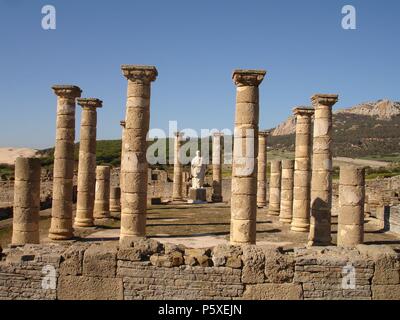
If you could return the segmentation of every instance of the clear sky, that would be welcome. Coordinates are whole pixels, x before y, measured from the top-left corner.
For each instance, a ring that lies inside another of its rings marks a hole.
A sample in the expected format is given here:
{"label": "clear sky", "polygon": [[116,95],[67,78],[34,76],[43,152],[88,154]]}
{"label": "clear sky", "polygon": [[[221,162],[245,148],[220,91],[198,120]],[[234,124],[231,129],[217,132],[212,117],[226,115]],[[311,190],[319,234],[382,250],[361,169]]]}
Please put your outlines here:
{"label": "clear sky", "polygon": [[[180,129],[233,128],[235,101],[235,87],[231,79],[232,71],[237,68],[266,69],[268,73],[260,88],[260,129],[273,127],[290,116],[293,106],[310,104],[310,95],[319,92],[340,94],[340,100],[335,108],[348,107],[362,102],[386,98],[399,101],[400,53],[400,0],[240,0],[145,0],[116,1],[99,0],[71,1],[0,0],[0,147],[53,147],[55,135],[56,98],[51,89],[52,84],[74,84],[83,88],[83,97],[97,97],[105,102],[98,115],[98,139],[119,139],[121,134],[119,121],[124,118],[126,95],[126,81],[120,70],[120,64],[148,64],[157,66],[160,75],[152,87],[151,108],[151,127],[168,130],[168,120],[176,120]],[[345,30],[341,27],[342,7],[348,3],[357,9],[357,30]],[[56,8],[56,30],[42,30],[42,7],[48,3]],[[79,124],[80,107],[77,107],[77,129]]]}

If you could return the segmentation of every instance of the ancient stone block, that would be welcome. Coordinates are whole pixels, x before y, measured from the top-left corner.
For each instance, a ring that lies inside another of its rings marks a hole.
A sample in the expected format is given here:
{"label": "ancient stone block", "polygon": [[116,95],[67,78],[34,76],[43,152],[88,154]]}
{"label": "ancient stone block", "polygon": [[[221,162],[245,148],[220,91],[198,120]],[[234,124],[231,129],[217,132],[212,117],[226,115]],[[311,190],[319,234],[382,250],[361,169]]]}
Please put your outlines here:
{"label": "ancient stone block", "polygon": [[110,277],[114,277],[116,273],[116,264],[117,248],[110,246],[98,245],[94,244],[87,249],[84,254],[83,267],[83,275],[89,276]]}
{"label": "ancient stone block", "polygon": [[297,284],[278,284],[264,283],[266,284],[247,285],[243,295],[243,299],[248,300],[303,300],[303,291],[301,285]]}

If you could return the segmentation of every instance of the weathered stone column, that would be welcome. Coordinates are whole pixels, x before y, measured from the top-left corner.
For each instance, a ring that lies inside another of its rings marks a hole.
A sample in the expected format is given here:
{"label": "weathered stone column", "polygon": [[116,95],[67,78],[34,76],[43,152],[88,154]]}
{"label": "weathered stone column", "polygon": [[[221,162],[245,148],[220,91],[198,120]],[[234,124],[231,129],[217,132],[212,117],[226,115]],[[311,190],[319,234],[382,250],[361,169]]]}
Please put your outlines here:
{"label": "weathered stone column", "polygon": [[256,160],[258,152],[259,96],[259,87],[265,76],[266,72],[261,70],[235,70],[233,73],[233,80],[237,87],[234,140],[232,174],[231,222],[230,240],[231,244],[256,244],[256,239],[257,188],[257,165]]}
{"label": "weathered stone column", "polygon": [[124,75],[128,80],[127,99],[125,125],[123,140],[121,178],[121,226],[120,243],[124,245],[138,237],[145,237],[146,233],[147,183],[147,175],[148,165],[146,157],[147,145],[147,141],[146,137],[149,131],[150,115],[150,83],[155,80],[158,74],[156,68],[152,66],[146,66],[124,65],[122,69]]}
{"label": "weathered stone column", "polygon": [[294,166],[294,160],[282,160],[282,166],[281,189],[281,193],[280,216],[280,222],[285,223],[291,223],[292,221],[293,202]]}
{"label": "weathered stone column", "polygon": [[80,131],[79,159],[78,172],[77,203],[75,222],[75,227],[93,227],[93,213],[95,194],[96,172],[96,140],[97,118],[97,110],[95,109],[102,107],[102,101],[98,99],[88,98],[82,98],[77,100],[78,104],[82,106],[81,124]]}
{"label": "weathered stone column", "polygon": [[94,219],[98,220],[99,219],[104,219],[110,217],[110,166],[96,166],[96,179],[95,190],[94,213]]}
{"label": "weathered stone column", "polygon": [[260,209],[267,205],[266,192],[267,180],[266,176],[267,166],[267,150],[266,152],[267,144],[267,138],[270,132],[268,131],[260,131],[258,137],[258,166],[257,189],[257,205]]}
{"label": "weathered stone column", "polygon": [[121,191],[120,187],[112,187],[110,193],[110,212],[120,212],[121,210],[120,199],[121,195]]}
{"label": "weathered stone column", "polygon": [[311,212],[309,241],[308,246],[328,245],[331,243],[331,215],[332,193],[332,107],[338,100],[338,95],[324,94],[317,94],[312,97],[312,101],[315,111],[313,146],[312,178],[311,183]]}
{"label": "weathered stone column", "polygon": [[308,232],[310,223],[310,209],[311,175],[311,141],[312,117],[314,114],[314,109],[303,107],[293,108],[293,112],[296,118],[296,133],[295,156],[294,188],[293,203],[293,216],[291,230],[297,232]]}
{"label": "weathered stone column", "polygon": [[269,211],[268,209],[269,214],[275,216],[279,216],[280,212],[280,208],[281,186],[281,172],[282,166],[281,161],[275,160],[270,162],[270,172],[269,195]]}
{"label": "weathered stone column", "polygon": [[75,129],[75,99],[81,96],[81,90],[78,86],[61,85],[57,85],[52,88],[58,97],[57,106],[57,119],[56,140],[54,156],[53,183],[52,215],[49,236],[50,240],[66,240],[73,238],[72,203],[74,165],[74,151]]}
{"label": "weathered stone column", "polygon": [[212,202],[223,202],[222,191],[222,175],[223,157],[222,153],[223,137],[223,133],[214,133],[212,143],[212,161],[213,183],[212,182],[213,189],[212,198]]}
{"label": "weathered stone column", "polygon": [[345,247],[354,247],[359,244],[362,244],[364,239],[364,214],[365,192],[365,171],[363,168],[359,168],[352,166],[343,166],[340,168],[339,191],[339,211],[338,222],[337,245]]}
{"label": "weathered stone column", "polygon": [[183,173],[182,175],[183,170],[180,158],[180,149],[182,145],[183,135],[183,133],[179,132],[175,132],[174,147],[174,157],[173,186],[173,190],[172,197],[173,201],[180,201],[183,199],[182,197]]}
{"label": "weathered stone column", "polygon": [[15,165],[14,197],[13,212],[13,220],[12,245],[39,244],[39,223],[40,201],[40,187],[41,169],[40,160],[36,158],[17,158]]}

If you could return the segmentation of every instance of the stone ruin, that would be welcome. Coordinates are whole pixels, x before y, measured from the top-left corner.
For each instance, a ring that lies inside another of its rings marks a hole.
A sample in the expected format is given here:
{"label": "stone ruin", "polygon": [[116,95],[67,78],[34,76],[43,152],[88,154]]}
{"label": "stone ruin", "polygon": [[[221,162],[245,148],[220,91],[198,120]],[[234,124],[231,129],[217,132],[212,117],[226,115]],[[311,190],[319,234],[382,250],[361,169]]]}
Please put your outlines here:
{"label": "stone ruin", "polygon": [[[304,299],[400,299],[400,254],[388,246],[363,245],[366,189],[364,169],[351,166],[341,166],[338,190],[338,225],[337,246],[332,246],[332,106],[339,100],[337,95],[317,94],[312,97],[313,108],[299,107],[293,110],[296,120],[296,147],[294,160],[272,160],[268,194],[266,177],[268,132],[259,130],[259,86],[267,73],[262,70],[235,70],[232,77],[236,86],[236,108],[230,204],[231,219],[230,243],[204,249],[195,249],[176,244],[162,244],[152,239],[146,239],[146,208],[154,181],[168,182],[167,172],[149,170],[146,158],[147,136],[150,119],[150,88],[158,73],[154,66],[122,65],[122,71],[128,82],[126,113],[122,126],[121,174],[114,177],[109,166],[96,166],[96,111],[103,103],[98,99],[81,98],[82,89],[71,85],[56,85],[53,89],[57,97],[57,124],[52,187],[52,209],[48,243],[39,244],[40,166],[38,159],[18,158],[15,166],[13,234],[11,247],[0,251],[0,299]],[[277,246],[258,246],[256,235],[257,212],[267,207],[271,216],[279,216],[280,223],[290,225],[291,232],[308,233],[308,246],[287,251]],[[90,228],[98,221],[106,219],[119,212],[121,221],[119,243],[76,241],[73,228]],[[224,200],[222,175],[221,134],[213,135],[213,171],[210,195],[211,202],[220,202]],[[179,204],[185,197],[185,176],[178,157],[183,135],[177,131],[174,150],[175,156],[171,200]],[[76,102],[82,106],[81,138],[77,179],[77,207],[75,217],[73,210],[75,116]],[[54,272],[54,285],[44,290],[41,273],[50,265]],[[390,218],[383,212],[383,224],[398,224],[399,208],[397,203]],[[251,144],[254,152],[250,155],[241,146]],[[350,284],[346,282],[345,270],[354,275]]]}

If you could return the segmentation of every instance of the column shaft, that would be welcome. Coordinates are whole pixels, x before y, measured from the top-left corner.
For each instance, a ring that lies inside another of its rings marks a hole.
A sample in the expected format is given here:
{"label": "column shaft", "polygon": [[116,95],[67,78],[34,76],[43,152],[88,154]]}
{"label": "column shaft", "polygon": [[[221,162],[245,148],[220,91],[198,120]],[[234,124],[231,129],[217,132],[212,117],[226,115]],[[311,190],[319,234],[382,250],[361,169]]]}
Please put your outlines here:
{"label": "column shaft", "polygon": [[266,193],[267,179],[267,150],[266,152],[267,144],[267,140],[268,132],[262,131],[264,132],[259,132],[258,151],[258,165],[257,188],[257,205],[260,209],[267,205]]}
{"label": "column shaft", "polygon": [[281,185],[281,161],[277,160],[275,160],[270,162],[271,167],[270,170],[269,196],[269,211],[268,209],[269,214],[274,216],[278,216],[280,212],[280,207]]}
{"label": "column shaft", "polygon": [[128,80],[127,100],[125,124],[123,139],[121,167],[121,226],[120,243],[128,245],[130,242],[138,237],[145,237],[146,233],[147,184],[147,175],[148,165],[146,157],[147,145],[147,134],[149,130],[150,116],[150,83],[156,79],[157,71],[155,67],[149,66],[142,66],[124,65],[122,68],[124,75]]}
{"label": "column shaft", "polygon": [[294,167],[294,160],[283,160],[282,163],[281,191],[280,217],[280,222],[285,223],[291,223],[292,219],[293,203],[293,189]]}
{"label": "column shaft", "polygon": [[364,169],[351,166],[344,166],[340,168],[339,191],[339,211],[338,222],[337,245],[347,247],[354,247],[359,244],[362,244],[364,239],[364,215],[365,193],[365,171]]}
{"label": "column shaft", "polygon": [[110,212],[120,212],[121,210],[120,199],[121,191],[120,187],[112,187],[110,193]]}
{"label": "column shaft", "polygon": [[313,143],[313,157],[312,170],[311,193],[311,217],[310,222],[309,245],[329,245],[331,242],[331,215],[332,193],[332,107],[338,100],[338,95],[314,95],[312,100],[315,111]]}
{"label": "column shaft", "polygon": [[89,227],[93,226],[93,215],[95,194],[96,172],[96,139],[97,113],[96,109],[102,105],[101,101],[97,99],[78,99],[78,104],[82,106],[81,124],[80,131],[79,163],[78,168],[77,204],[75,223],[75,227]]}
{"label": "column shaft", "polygon": [[174,157],[173,186],[173,190],[172,199],[175,201],[180,201],[184,198],[182,196],[183,188],[183,170],[180,158],[180,151],[182,143],[182,140],[183,134],[179,132],[175,132],[174,147]]}
{"label": "column shaft", "polygon": [[295,157],[294,187],[293,204],[293,218],[291,228],[292,231],[299,232],[308,232],[310,223],[310,209],[311,175],[311,139],[312,117],[314,113],[314,109],[300,107],[293,110],[296,120],[296,134]]}
{"label": "column shaft", "polygon": [[94,208],[94,219],[104,219],[110,217],[110,166],[97,166],[96,171],[95,195]]}
{"label": "column shaft", "polygon": [[54,155],[53,182],[52,215],[49,236],[50,240],[67,240],[73,237],[72,205],[73,187],[74,161],[75,120],[75,99],[81,95],[81,89],[75,86],[53,86],[53,89],[58,98],[57,101],[57,118],[56,141]]}
{"label": "column shaft", "polygon": [[257,189],[257,164],[256,160],[258,153],[259,96],[259,85],[264,78],[266,72],[257,70],[236,70],[233,74],[233,79],[237,87],[234,141],[232,175],[231,221],[231,227],[230,240],[231,244],[256,244],[256,238]]}
{"label": "column shaft", "polygon": [[212,171],[213,177],[212,188],[213,186],[212,201],[215,202],[223,202],[222,191],[222,169],[223,163],[222,146],[223,136],[220,132],[213,135],[212,156]]}
{"label": "column shaft", "polygon": [[40,160],[36,158],[17,158],[15,166],[14,196],[13,213],[13,226],[12,239],[11,243],[14,245],[37,244],[39,243],[39,222],[40,200],[40,183],[41,171]]}

